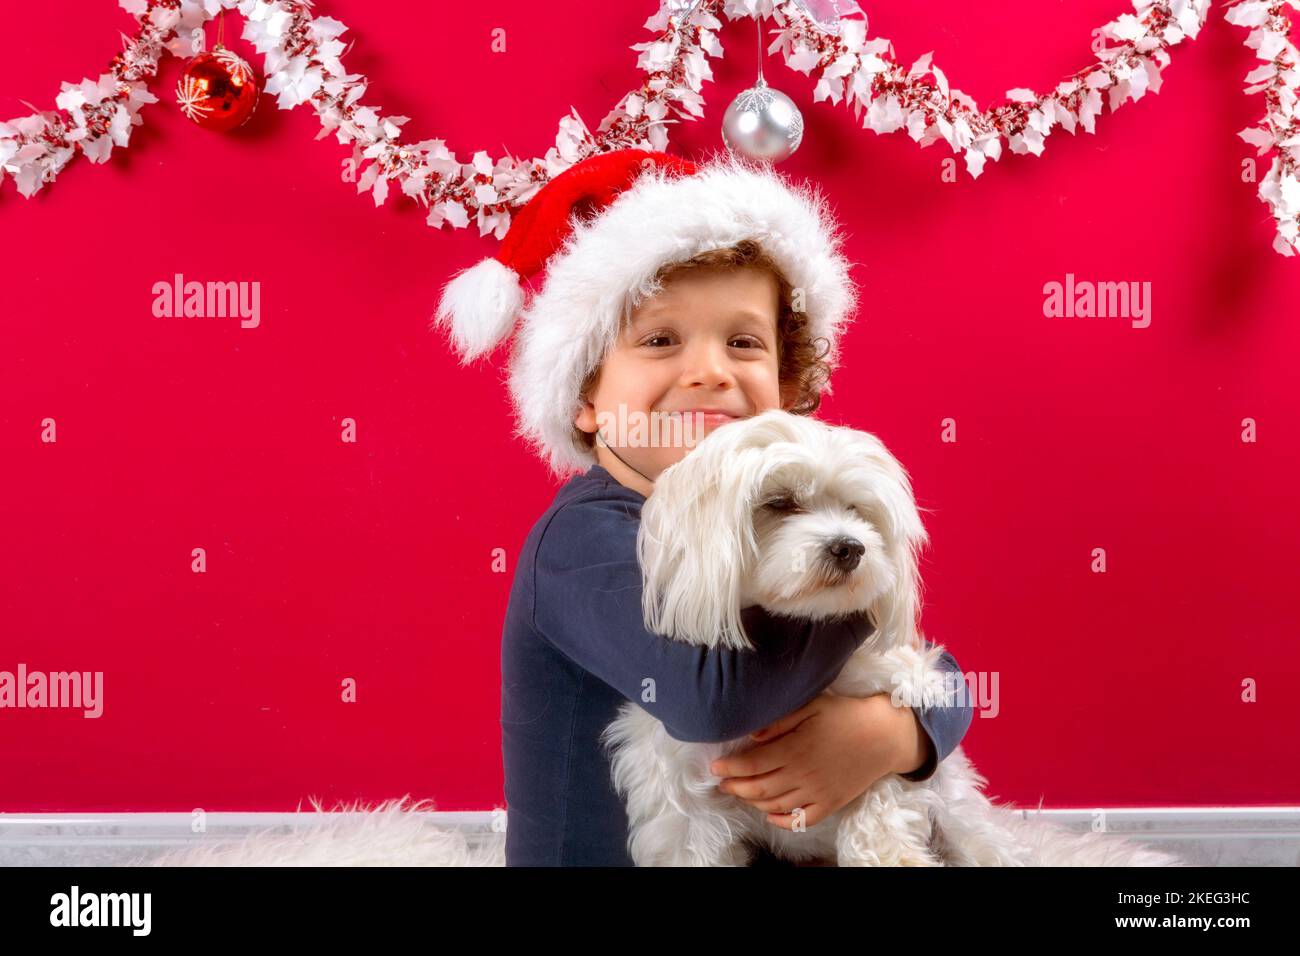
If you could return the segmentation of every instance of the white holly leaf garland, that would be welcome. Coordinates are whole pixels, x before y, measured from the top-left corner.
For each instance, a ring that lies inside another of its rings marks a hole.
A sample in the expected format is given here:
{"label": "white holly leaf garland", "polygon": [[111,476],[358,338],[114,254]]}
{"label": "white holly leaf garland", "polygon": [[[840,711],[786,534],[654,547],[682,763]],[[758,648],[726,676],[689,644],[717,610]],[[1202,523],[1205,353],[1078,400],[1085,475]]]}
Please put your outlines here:
{"label": "white holly leaf garland", "polygon": [[[1112,110],[1160,89],[1169,49],[1200,34],[1211,0],[1133,0],[1133,9],[1100,28],[1112,43],[1097,53],[1097,62],[1043,95],[1021,88],[1008,91],[1006,103],[982,111],[971,97],[953,87],[928,52],[903,70],[888,40],[868,37],[866,16],[817,23],[799,0],[665,0],[645,24],[656,38],[633,46],[645,79],[590,130],[574,109],[560,120],[554,145],[543,157],[521,160],[507,155],[494,164],[484,152],[465,165],[439,139],[404,145],[399,134],[406,117],[387,117],[363,103],[367,79],[343,69],[345,24],[328,16],[316,17],[305,0],[179,0],[165,8],[140,0],[119,0],[140,27],[106,75],[61,89],[59,107],[68,113],[36,113],[0,124],[0,179],[8,172],[26,197],[45,186],[81,151],[97,163],[107,160],[113,146],[126,146],[141,105],[156,101],[143,84],[155,76],[161,54],[191,55],[194,30],[222,10],[238,10],[244,21],[242,37],[264,57],[265,90],[285,109],[307,104],[317,111],[323,135],[352,146],[358,187],[382,205],[394,181],[403,194],[428,207],[428,225],[464,228],[473,220],[482,234],[504,235],[512,214],[551,178],[593,153],[628,147],[664,150],[672,124],[704,115],[703,84],[713,78],[708,58],[724,55],[717,36],[725,19],[768,17],[778,25],[768,51],[781,55],[790,68],[815,78],[813,100],[849,104],[861,126],[882,134],[904,130],[923,148],[943,139],[975,178],[1007,148],[1039,156],[1054,129],[1091,132],[1106,103]],[[1296,60],[1283,7],[1300,8],[1300,0],[1225,0],[1228,21],[1250,29],[1246,43],[1265,64],[1248,75],[1249,91],[1269,93],[1269,111],[1260,125],[1238,135],[1261,152],[1279,151],[1258,192],[1278,217],[1278,249],[1291,255],[1296,237],[1297,189]]]}
{"label": "white holly leaf garland", "polygon": [[1239,131],[1237,136],[1256,148],[1257,157],[1276,151],[1268,172],[1260,181],[1257,194],[1269,207],[1276,224],[1273,248],[1282,255],[1293,256],[1300,251],[1300,108],[1300,54],[1290,38],[1291,24],[1284,7],[1300,10],[1300,0],[1229,0],[1226,21],[1249,30],[1245,43],[1264,63],[1246,75],[1246,92],[1250,94],[1265,93],[1265,115],[1258,125]]}

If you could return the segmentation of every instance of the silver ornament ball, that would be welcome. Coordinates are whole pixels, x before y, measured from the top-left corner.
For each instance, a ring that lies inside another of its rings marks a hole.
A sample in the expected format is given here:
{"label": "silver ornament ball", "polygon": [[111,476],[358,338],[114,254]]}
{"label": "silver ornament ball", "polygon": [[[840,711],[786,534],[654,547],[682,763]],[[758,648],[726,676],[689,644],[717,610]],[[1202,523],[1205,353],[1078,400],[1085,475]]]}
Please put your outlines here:
{"label": "silver ornament ball", "polygon": [[788,158],[799,146],[803,136],[803,121],[800,111],[787,95],[770,87],[760,78],[756,86],[739,94],[726,110],[722,125],[723,139],[728,148],[751,158],[776,163]]}

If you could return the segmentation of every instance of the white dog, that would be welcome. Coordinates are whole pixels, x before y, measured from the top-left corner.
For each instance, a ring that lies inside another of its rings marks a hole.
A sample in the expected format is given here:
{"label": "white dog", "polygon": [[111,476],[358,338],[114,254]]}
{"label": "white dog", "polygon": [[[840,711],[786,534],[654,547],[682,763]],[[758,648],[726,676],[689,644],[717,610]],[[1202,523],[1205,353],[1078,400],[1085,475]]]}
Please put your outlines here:
{"label": "white dog", "polygon": [[[651,631],[697,645],[750,649],[739,611],[758,604],[771,614],[813,620],[866,611],[876,628],[828,689],[835,694],[864,697],[888,691],[897,703],[919,708],[953,700],[956,689],[935,665],[944,647],[925,649],[918,628],[919,599],[918,552],[927,540],[906,472],[874,435],[775,410],[719,427],[658,478],[642,512],[637,554],[643,571],[645,624]],[[795,862],[824,861],[843,865],[1168,865],[1180,862],[1168,855],[1106,836],[1077,833],[1023,818],[1017,810],[992,805],[982,791],[985,783],[958,746],[923,783],[888,774],[845,808],[799,833],[771,825],[763,812],[717,789],[710,761],[736,751],[746,740],[707,744],[676,741],[647,710],[628,702],[602,736],[610,755],[614,787],[626,802],[630,822],[629,849],[637,865],[748,865],[755,843]]]}

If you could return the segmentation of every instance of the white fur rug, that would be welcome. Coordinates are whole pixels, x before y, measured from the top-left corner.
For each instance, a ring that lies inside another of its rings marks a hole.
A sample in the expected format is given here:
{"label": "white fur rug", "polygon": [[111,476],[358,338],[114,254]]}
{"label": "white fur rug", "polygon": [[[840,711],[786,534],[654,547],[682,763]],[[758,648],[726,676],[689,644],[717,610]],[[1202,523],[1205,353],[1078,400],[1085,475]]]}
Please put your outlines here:
{"label": "white fur rug", "polygon": [[[428,821],[428,814],[433,808],[432,800],[412,803],[405,797],[387,801],[371,809],[358,805],[327,813],[327,820],[304,822],[289,834],[269,828],[236,840],[182,848],[153,859],[138,858],[127,865],[142,866],[308,866],[431,866],[472,867],[505,865],[505,834],[488,831],[477,835],[474,844],[461,829],[436,825]],[[324,812],[318,803],[315,812]]]}
{"label": "white fur rug", "polygon": [[1021,812],[999,807],[995,812],[1006,815],[1006,826],[1029,848],[1033,866],[1142,867],[1170,867],[1187,866],[1187,862],[1173,854],[1153,848],[1116,834],[1074,831],[1040,818],[1031,811],[1028,817],[1021,816]]}
{"label": "white fur rug", "polygon": [[[269,829],[235,840],[182,848],[156,858],[136,858],[128,866],[413,866],[504,867],[505,834],[488,831],[469,837],[459,829],[432,824],[427,817],[433,802],[410,803],[405,796],[368,809],[357,805],[327,814],[338,818],[304,824],[292,834]],[[1006,810],[1006,824],[1031,847],[1036,866],[1179,866],[1185,864],[1176,857],[1111,834],[1077,833],[1043,820],[1023,818],[1018,811]]]}

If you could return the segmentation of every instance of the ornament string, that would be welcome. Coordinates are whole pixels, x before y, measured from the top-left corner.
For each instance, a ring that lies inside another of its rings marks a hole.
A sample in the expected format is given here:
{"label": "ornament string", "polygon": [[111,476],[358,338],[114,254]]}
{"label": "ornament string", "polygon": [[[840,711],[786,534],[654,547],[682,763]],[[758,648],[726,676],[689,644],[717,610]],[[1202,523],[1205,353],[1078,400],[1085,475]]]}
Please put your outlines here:
{"label": "ornament string", "polygon": [[[645,25],[655,38],[632,45],[645,78],[591,131],[575,110],[561,119],[555,145],[544,156],[522,159],[507,153],[497,160],[481,149],[464,163],[439,138],[405,143],[400,127],[409,120],[364,103],[366,76],[348,73],[342,64],[344,23],[326,16],[316,17],[307,0],[118,0],[138,20],[138,30],[99,79],[63,84],[54,110],[0,122],[0,178],[12,176],[21,195],[32,196],[80,155],[102,164],[116,147],[126,147],[143,105],[158,101],[148,88],[163,54],[194,55],[194,30],[220,11],[238,9],[243,18],[243,38],[263,54],[267,90],[284,110],[306,104],[318,113],[323,135],[352,146],[357,188],[381,205],[394,186],[427,209],[428,226],[464,228],[473,221],[481,234],[503,237],[513,215],[550,179],[592,154],[621,148],[666,149],[672,124],[703,117],[703,84],[713,78],[707,59],[724,54],[718,39],[722,19],[773,17],[777,25],[768,53],[779,51],[788,67],[816,79],[812,99],[850,105],[862,126],[878,133],[904,131],[922,147],[943,139],[975,178],[1004,151],[1040,156],[1051,132],[1095,132],[1096,117],[1160,89],[1172,49],[1196,38],[1205,22],[1211,0],[1133,0],[1134,13],[1124,14],[1093,32],[1103,41],[1095,62],[1044,93],[1019,88],[1008,91],[1006,102],[984,109],[950,83],[928,53],[906,67],[897,61],[890,41],[868,36],[866,18],[814,19],[812,0],[665,0]],[[1300,56],[1291,40],[1287,8],[1300,11],[1300,0],[1221,0],[1228,21],[1249,30],[1245,43],[1263,64],[1247,76],[1247,93],[1264,93],[1265,118],[1238,135],[1274,158],[1257,191],[1276,219],[1275,249],[1285,256],[1300,251],[1300,123],[1297,119]]]}

